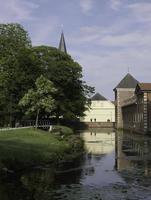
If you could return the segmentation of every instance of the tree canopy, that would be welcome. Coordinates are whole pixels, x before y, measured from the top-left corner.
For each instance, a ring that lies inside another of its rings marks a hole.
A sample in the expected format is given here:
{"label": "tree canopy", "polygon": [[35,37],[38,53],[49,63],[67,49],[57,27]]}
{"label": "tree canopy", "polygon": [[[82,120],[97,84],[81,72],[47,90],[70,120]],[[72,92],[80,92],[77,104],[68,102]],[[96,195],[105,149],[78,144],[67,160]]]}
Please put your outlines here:
{"label": "tree canopy", "polygon": [[46,77],[53,82],[58,91],[54,96],[56,106],[53,112],[53,113],[57,118],[62,117],[66,119],[70,119],[82,116],[88,104],[88,98],[92,93],[94,89],[93,88],[86,85],[82,80],[82,67],[76,62],[68,55],[58,50],[58,49],[46,46],[41,46],[37,47],[34,47],[33,49],[40,61],[43,72]]}
{"label": "tree canopy", "polygon": [[2,124],[10,124],[14,121],[21,116],[21,111],[18,106],[18,103],[20,99],[25,93],[27,90],[33,86],[36,79],[40,74],[40,69],[35,56],[31,48],[31,42],[26,31],[18,24],[0,24],[0,72],[1,70],[0,77],[0,108],[1,112],[0,113],[0,120]]}
{"label": "tree canopy", "polygon": [[26,114],[35,113],[36,113],[36,126],[37,128],[39,114],[42,110],[43,111],[51,113],[55,106],[55,101],[52,96],[57,91],[54,86],[52,82],[44,77],[42,74],[36,81],[35,84],[35,89],[29,89],[28,91],[23,97],[20,101],[19,104],[21,106],[26,107]]}
{"label": "tree canopy", "polygon": [[[56,88],[56,92],[51,94],[54,101],[54,105],[52,110],[51,115],[56,117],[58,119],[61,117],[65,119],[74,119],[78,117],[82,116],[88,105],[88,98],[93,92],[94,88],[88,86],[82,79],[82,67],[76,62],[67,54],[60,51],[56,48],[45,46],[32,47],[31,41],[28,34],[20,24],[0,24],[0,93],[0,126],[2,126],[14,123],[19,120],[24,116],[24,110],[22,110],[18,104],[21,98],[24,96],[24,101],[30,93],[31,96],[35,94],[33,89],[31,89],[35,87],[35,82],[37,78],[41,75],[53,83],[54,88]],[[36,101],[39,101],[38,97]]]}
{"label": "tree canopy", "polygon": [[20,24],[15,23],[11,23],[9,24],[0,24],[0,55],[3,56],[8,56],[9,53],[11,57],[12,56],[21,50],[23,48],[27,48],[31,47],[31,41],[28,35],[28,34]]}

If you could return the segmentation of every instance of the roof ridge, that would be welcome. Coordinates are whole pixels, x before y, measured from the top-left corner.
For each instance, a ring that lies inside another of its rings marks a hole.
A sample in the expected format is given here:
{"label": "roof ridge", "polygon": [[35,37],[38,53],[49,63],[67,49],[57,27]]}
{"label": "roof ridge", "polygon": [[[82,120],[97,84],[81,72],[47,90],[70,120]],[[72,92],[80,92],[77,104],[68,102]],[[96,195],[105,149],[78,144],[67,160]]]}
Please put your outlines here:
{"label": "roof ridge", "polygon": [[140,83],[129,73],[127,73],[124,77],[114,89],[115,90],[117,88],[135,88],[137,84],[138,83]]}
{"label": "roof ridge", "polygon": [[90,99],[93,100],[107,100],[104,96],[97,92],[98,93],[94,93],[96,94]]}

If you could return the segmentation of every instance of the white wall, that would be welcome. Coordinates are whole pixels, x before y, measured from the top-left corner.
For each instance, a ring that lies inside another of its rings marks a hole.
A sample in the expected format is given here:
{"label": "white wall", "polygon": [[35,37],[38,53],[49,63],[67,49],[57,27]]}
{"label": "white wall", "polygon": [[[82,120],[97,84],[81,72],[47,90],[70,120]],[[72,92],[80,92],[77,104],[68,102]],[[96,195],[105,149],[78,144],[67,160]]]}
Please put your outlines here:
{"label": "white wall", "polygon": [[108,101],[92,101],[91,106],[91,108],[87,111],[85,113],[85,117],[82,118],[81,121],[86,122],[90,122],[92,118],[93,123],[94,122],[96,118],[96,122],[107,122],[109,119],[111,122],[115,122],[115,107],[113,103],[107,100]]}

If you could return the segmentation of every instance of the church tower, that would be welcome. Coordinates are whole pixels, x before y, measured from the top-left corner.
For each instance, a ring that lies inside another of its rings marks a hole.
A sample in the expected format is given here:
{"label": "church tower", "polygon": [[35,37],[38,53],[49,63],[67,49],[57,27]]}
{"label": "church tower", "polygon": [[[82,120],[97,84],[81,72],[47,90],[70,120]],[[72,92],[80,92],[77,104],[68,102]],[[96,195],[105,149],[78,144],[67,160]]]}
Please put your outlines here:
{"label": "church tower", "polygon": [[67,53],[66,45],[63,32],[62,31],[60,40],[59,45],[59,50],[65,53]]}

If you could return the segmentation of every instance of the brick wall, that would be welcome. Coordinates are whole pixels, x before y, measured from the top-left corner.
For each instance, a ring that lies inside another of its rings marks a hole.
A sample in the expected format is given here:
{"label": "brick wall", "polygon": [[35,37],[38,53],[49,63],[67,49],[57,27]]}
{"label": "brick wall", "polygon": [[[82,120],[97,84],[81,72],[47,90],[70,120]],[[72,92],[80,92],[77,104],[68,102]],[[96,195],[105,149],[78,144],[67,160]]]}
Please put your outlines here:
{"label": "brick wall", "polygon": [[121,108],[125,100],[130,98],[134,95],[135,89],[129,88],[117,88],[115,94],[116,107],[115,110],[116,108],[115,114],[116,112],[116,118],[115,116],[116,122],[116,128],[123,128],[123,123],[122,110]]}
{"label": "brick wall", "polygon": [[144,92],[146,93],[141,93],[137,95],[137,99],[136,103],[122,107],[123,121],[123,127],[124,129],[128,129],[136,132],[143,133],[147,133],[151,131],[151,105],[150,101],[151,97],[151,94]]}

